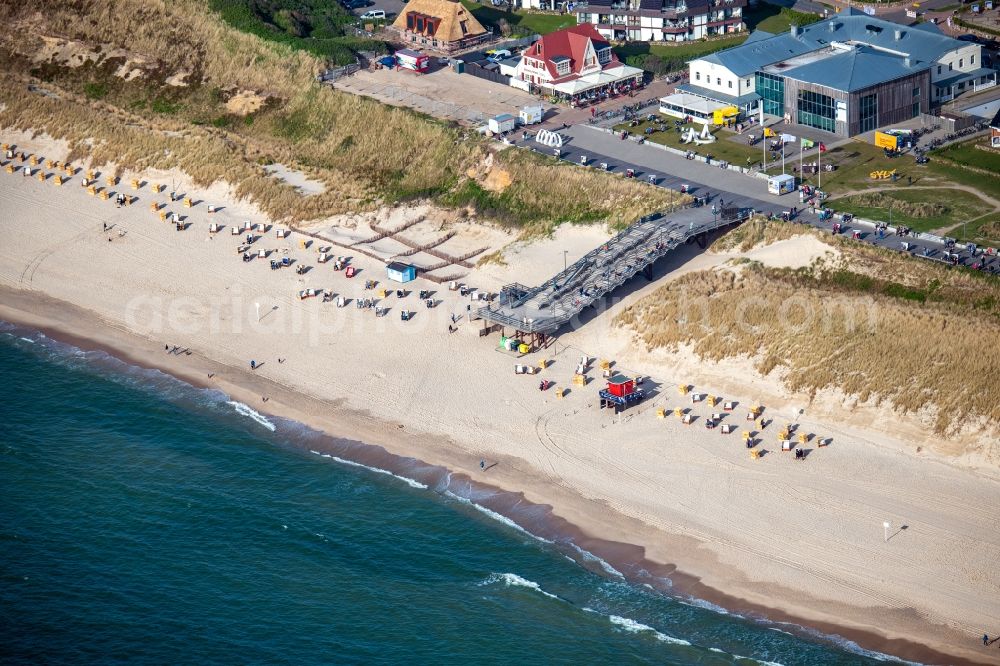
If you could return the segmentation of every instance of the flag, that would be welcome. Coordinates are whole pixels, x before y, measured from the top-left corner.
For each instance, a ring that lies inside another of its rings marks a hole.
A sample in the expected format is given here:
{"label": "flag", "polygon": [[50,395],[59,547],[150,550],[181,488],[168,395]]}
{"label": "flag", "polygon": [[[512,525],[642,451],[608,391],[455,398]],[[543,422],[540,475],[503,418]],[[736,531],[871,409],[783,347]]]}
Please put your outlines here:
{"label": "flag", "polygon": [[824,143],[820,142],[819,145],[819,150],[820,152],[824,152],[826,151],[826,147]]}
{"label": "flag", "polygon": [[793,135],[785,133],[782,133],[781,136],[782,143],[786,144],[789,143],[793,143],[797,141],[797,138]]}
{"label": "flag", "polygon": [[775,132],[770,128],[766,127],[763,130],[763,136],[766,137],[771,137],[775,136]]}
{"label": "flag", "polygon": [[801,140],[801,145],[803,149],[807,149],[811,148],[815,145],[813,141],[807,138],[803,137]]}

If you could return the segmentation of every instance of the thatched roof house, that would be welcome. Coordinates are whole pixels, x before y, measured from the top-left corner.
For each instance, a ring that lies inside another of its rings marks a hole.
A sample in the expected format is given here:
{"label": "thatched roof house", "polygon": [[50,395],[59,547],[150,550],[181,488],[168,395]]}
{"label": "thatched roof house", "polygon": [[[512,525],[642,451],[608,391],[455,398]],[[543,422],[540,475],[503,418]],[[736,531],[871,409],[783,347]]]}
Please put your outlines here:
{"label": "thatched roof house", "polygon": [[473,44],[479,41],[487,32],[469,10],[456,0],[411,0],[399,14],[392,26],[408,42],[446,50]]}

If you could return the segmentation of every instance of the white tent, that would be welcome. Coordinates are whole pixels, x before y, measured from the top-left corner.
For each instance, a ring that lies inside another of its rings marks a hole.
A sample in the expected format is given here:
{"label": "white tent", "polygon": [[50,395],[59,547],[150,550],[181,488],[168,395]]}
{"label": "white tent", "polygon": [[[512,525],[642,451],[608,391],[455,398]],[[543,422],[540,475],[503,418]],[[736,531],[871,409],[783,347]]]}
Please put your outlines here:
{"label": "white tent", "polygon": [[689,116],[705,123],[711,121],[715,110],[724,108],[728,106],[693,94],[680,92],[672,94],[660,99],[660,113],[680,118]]}
{"label": "white tent", "polygon": [[575,95],[598,88],[629,80],[641,79],[644,70],[626,65],[619,65],[602,71],[584,75],[570,81],[553,85],[552,90],[568,95]]}

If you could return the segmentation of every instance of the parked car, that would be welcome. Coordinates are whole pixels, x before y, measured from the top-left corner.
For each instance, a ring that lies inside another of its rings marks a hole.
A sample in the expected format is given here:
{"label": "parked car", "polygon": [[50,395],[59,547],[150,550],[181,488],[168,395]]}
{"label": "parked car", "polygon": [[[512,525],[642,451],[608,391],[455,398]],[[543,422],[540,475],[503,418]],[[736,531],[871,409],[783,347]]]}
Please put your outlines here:
{"label": "parked car", "polygon": [[380,10],[370,10],[366,12],[359,17],[362,19],[386,19],[386,11],[378,9]]}

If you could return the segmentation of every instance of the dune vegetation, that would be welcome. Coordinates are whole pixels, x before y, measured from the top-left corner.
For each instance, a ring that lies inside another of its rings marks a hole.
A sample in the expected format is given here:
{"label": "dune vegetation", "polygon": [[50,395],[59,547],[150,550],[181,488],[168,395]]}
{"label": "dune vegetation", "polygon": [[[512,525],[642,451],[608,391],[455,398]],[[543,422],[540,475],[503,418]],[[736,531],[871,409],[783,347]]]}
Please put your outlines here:
{"label": "dune vegetation", "polygon": [[[840,250],[839,258],[817,262],[803,269],[775,269],[744,259],[724,268],[685,274],[622,311],[615,323],[632,331],[637,342],[649,350],[675,350],[689,345],[700,358],[713,361],[736,357],[750,358],[762,376],[777,371],[788,390],[813,397],[825,389],[836,389],[863,402],[886,403],[903,413],[917,413],[932,418],[936,432],[951,433],[966,425],[995,428],[1000,422],[1000,407],[990,369],[1000,356],[1000,282],[993,276],[931,264],[879,248],[822,235]],[[764,239],[760,229],[739,229],[721,246],[746,249],[745,239],[776,240],[795,233],[795,225],[775,223]]]}
{"label": "dune vegetation", "polygon": [[[181,168],[201,186],[223,179],[274,218],[295,222],[425,197],[441,204],[465,207],[501,224],[542,233],[559,222],[603,220],[622,225],[643,214],[671,206],[677,195],[644,184],[556,163],[553,159],[501,149],[456,125],[321,86],[314,76],[328,64],[313,53],[285,41],[270,40],[234,29],[202,0],[40,0],[34,3],[0,3],[0,19],[7,28],[0,37],[0,126],[44,132],[69,141],[75,158],[126,168]],[[263,164],[284,163],[327,185],[325,193],[307,197],[265,173]],[[504,170],[512,182],[502,193],[480,187],[492,170]]]}

